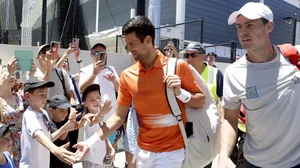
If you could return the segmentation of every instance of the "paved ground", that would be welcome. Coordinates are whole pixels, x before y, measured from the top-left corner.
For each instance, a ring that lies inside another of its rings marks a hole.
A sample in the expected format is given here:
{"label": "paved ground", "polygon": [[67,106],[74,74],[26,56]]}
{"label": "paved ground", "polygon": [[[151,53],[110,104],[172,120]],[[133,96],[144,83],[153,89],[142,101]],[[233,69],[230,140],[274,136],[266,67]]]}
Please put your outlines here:
{"label": "paved ground", "polygon": [[[118,154],[117,152],[114,163],[115,167],[120,168],[124,168],[125,166],[125,152],[119,152]],[[74,168],[82,168],[82,167],[81,163],[76,163],[78,164],[74,164],[73,167]]]}

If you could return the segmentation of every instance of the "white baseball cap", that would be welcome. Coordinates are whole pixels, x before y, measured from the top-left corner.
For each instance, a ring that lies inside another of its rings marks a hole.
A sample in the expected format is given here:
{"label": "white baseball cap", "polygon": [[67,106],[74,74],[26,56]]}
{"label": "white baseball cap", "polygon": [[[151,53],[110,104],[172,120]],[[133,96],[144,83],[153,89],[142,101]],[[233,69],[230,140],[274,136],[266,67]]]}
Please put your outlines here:
{"label": "white baseball cap", "polygon": [[273,14],[270,8],[262,3],[258,2],[248,2],[242,7],[241,7],[239,11],[232,12],[228,19],[228,24],[231,25],[237,22],[236,21],[237,16],[242,15],[247,18],[251,20],[262,18],[266,19],[270,21],[273,21]]}

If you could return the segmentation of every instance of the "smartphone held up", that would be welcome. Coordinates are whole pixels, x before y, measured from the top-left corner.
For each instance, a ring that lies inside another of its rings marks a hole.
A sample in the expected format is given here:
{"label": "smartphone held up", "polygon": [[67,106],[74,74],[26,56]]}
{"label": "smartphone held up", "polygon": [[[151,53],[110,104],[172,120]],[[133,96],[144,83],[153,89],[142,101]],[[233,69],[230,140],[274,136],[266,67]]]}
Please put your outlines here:
{"label": "smartphone held up", "polygon": [[53,41],[51,41],[50,50],[51,55],[52,53],[52,58],[55,59],[59,58],[58,57],[59,42]]}
{"label": "smartphone held up", "polygon": [[79,48],[79,40],[81,39],[77,38],[73,38],[72,40],[72,44],[74,48]]}

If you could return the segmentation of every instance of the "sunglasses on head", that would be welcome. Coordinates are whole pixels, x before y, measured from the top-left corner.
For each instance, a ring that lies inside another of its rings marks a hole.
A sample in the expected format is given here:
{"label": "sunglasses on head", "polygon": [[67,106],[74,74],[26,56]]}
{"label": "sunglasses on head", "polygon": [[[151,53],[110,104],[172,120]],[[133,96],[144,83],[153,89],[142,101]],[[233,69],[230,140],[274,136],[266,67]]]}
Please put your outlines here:
{"label": "sunglasses on head", "polygon": [[102,57],[106,55],[106,52],[102,52],[94,51],[96,52],[92,52],[94,56],[98,57],[98,56]]}
{"label": "sunglasses on head", "polygon": [[198,54],[204,54],[202,53],[198,52],[200,53],[193,53],[189,54],[185,53],[184,56],[184,58],[188,59],[190,56],[193,58],[197,57]]}

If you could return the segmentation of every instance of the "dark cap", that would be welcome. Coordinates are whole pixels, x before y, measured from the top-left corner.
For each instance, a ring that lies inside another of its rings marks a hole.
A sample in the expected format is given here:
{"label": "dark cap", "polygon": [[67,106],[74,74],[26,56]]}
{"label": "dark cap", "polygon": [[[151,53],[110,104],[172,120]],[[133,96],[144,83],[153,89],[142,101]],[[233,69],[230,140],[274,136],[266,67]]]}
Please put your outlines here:
{"label": "dark cap", "polygon": [[93,84],[89,86],[83,91],[82,97],[82,101],[85,101],[86,97],[89,92],[95,91],[99,91],[99,95],[100,93],[100,86],[97,84]]}
{"label": "dark cap", "polygon": [[199,53],[200,54],[205,54],[206,53],[205,49],[201,46],[201,44],[190,43],[186,48],[186,50],[193,51],[197,51],[198,49]]}
{"label": "dark cap", "polygon": [[2,137],[8,132],[9,128],[15,125],[16,124],[6,124],[0,123],[0,137]]}
{"label": "dark cap", "polygon": [[208,56],[213,56],[217,57],[217,54],[213,53],[215,52],[211,52],[206,55]]}
{"label": "dark cap", "polygon": [[66,109],[71,107],[72,105],[70,104],[68,99],[63,95],[56,95],[52,97],[49,101],[49,108],[59,108]]}
{"label": "dark cap", "polygon": [[50,87],[54,87],[55,85],[55,83],[51,81],[42,81],[35,79],[37,78],[32,78],[34,79],[27,80],[24,85],[24,93],[28,91],[29,90],[43,87],[45,86],[49,88]]}
{"label": "dark cap", "polygon": [[106,47],[103,43],[99,42],[99,43],[94,44],[91,49],[92,50],[99,46],[103,47],[106,51]]}
{"label": "dark cap", "polygon": [[49,44],[45,44],[43,45],[42,45],[38,48],[37,55],[39,55],[41,51],[45,48],[49,48],[50,50],[50,45]]}

